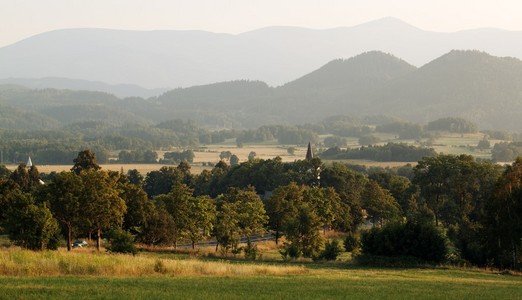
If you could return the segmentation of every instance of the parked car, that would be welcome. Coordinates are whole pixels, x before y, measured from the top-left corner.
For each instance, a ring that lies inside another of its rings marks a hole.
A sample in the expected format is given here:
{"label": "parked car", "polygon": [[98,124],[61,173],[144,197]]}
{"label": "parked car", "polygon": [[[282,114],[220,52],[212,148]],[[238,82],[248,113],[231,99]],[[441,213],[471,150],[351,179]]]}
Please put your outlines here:
{"label": "parked car", "polygon": [[79,247],[83,247],[88,245],[88,243],[86,241],[82,240],[78,240],[72,243],[72,245],[73,248]]}

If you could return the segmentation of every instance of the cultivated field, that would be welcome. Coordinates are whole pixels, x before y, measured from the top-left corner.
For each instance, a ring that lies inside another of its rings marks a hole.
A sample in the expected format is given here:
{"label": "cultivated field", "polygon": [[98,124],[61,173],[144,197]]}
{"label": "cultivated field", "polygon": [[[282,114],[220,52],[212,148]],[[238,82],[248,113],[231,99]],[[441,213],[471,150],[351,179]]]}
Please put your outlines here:
{"label": "cultivated field", "polygon": [[[245,145],[240,148],[236,146],[234,140],[229,140],[221,144],[204,146],[194,150],[195,157],[194,161],[191,165],[191,173],[198,174],[204,169],[209,169],[213,168],[209,164],[214,164],[220,161],[219,155],[223,151],[229,151],[237,156],[241,162],[247,161],[250,152],[256,152],[256,158],[265,159],[272,159],[278,156],[285,162],[292,162],[296,160],[303,159],[306,155],[306,148],[302,145],[298,146],[292,145],[295,149],[294,155],[290,155],[287,151],[289,145],[278,145],[276,141],[268,142],[261,144],[253,144]],[[468,154],[480,158],[491,158],[491,150],[486,150],[480,151],[474,148],[484,136],[480,133],[466,134],[457,134],[448,133],[432,139],[431,143],[428,147],[434,148],[438,153],[451,154]],[[107,170],[119,171],[123,169],[125,172],[131,169],[137,169],[140,173],[144,175],[151,171],[160,169],[164,164],[117,164],[101,164],[102,169]],[[388,167],[403,166],[409,162],[378,162],[366,160],[343,160],[339,162],[369,166]],[[379,143],[380,146],[389,142],[410,144],[419,146],[419,142],[426,143],[426,140],[421,141],[409,140],[399,140],[396,136],[388,134],[381,134],[377,136],[383,141]],[[65,171],[69,171],[72,166],[72,160],[70,165],[41,165],[34,161],[41,173],[45,173]],[[349,148],[360,147],[357,142],[357,138],[348,138],[347,143]],[[9,169],[14,170],[18,165],[6,165]],[[496,143],[503,142],[499,140],[490,140],[492,146]],[[157,151],[161,159],[166,151]],[[114,153],[114,157],[117,158],[117,153]],[[327,163],[330,161],[326,160],[323,162]],[[323,140],[326,136],[321,137]]]}
{"label": "cultivated field", "polygon": [[[287,154],[287,147],[278,145],[250,145],[239,148],[236,146],[226,145],[214,145],[207,147],[202,147],[194,152],[195,156],[194,161],[191,165],[191,173],[198,174],[204,169],[213,169],[208,163],[216,164],[220,159],[219,155],[223,151],[229,151],[237,156],[241,162],[247,161],[251,151],[256,152],[256,158],[265,159],[272,159],[278,156],[285,162],[292,162],[296,160],[303,159],[306,155],[306,147],[295,147],[294,155]],[[175,166],[177,165],[153,164],[122,164],[116,163],[114,164],[100,164],[103,170],[121,171],[122,169],[126,172],[131,169],[137,169],[140,173],[144,175],[153,170],[158,170],[164,166]],[[66,171],[70,171],[73,165],[72,160],[70,165],[40,165],[37,161],[33,161],[40,173],[45,173]],[[5,165],[12,170],[16,169],[17,165]],[[165,151],[158,151],[159,158],[162,158]]]}

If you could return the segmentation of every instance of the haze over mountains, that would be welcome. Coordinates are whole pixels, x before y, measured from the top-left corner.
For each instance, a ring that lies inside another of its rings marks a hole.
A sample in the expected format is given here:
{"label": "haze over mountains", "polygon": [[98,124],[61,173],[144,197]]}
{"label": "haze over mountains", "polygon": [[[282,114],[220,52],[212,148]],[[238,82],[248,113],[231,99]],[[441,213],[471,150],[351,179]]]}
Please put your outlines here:
{"label": "haze over mountains", "polygon": [[[148,89],[185,87],[234,80],[260,80],[271,86],[280,86],[316,69],[335,58],[348,58],[367,51],[379,50],[399,57],[415,66],[421,66],[454,49],[477,49],[498,56],[510,56],[522,58],[522,33],[493,29],[481,29],[449,33],[440,33],[424,31],[394,18],[387,18],[352,27],[319,30],[291,27],[271,27],[235,35],[193,31],[151,31],[147,32],[98,29],[66,29],[39,34],[9,46],[0,48],[0,78],[38,79],[51,77],[103,82],[111,85],[130,84],[142,86]],[[148,96],[147,91],[138,92],[134,86],[134,92],[119,92],[115,89],[102,89],[122,96]],[[47,83],[39,86],[59,88],[71,88],[71,83],[51,83],[47,78]],[[93,90],[91,82],[77,88]],[[38,84],[25,81],[25,85],[34,87]],[[152,94],[158,94],[162,91],[153,91]]]}
{"label": "haze over mountains", "polygon": [[129,84],[120,84],[112,85],[97,81],[93,81],[74,79],[50,77],[49,77],[35,79],[27,78],[10,78],[0,79],[0,84],[7,84],[18,85],[36,89],[54,88],[55,89],[83,90],[92,91],[97,91],[109,93],[119,97],[141,97],[146,98],[158,95],[168,90],[166,89],[147,89],[137,85]]}
{"label": "haze over mountains", "polygon": [[[42,129],[82,121],[100,121],[116,124],[123,124],[127,122],[154,123],[171,119],[193,119],[201,125],[222,128],[248,128],[269,124],[300,124],[317,122],[332,115],[384,115],[414,122],[425,123],[443,117],[462,117],[477,123],[481,129],[502,129],[519,132],[522,124],[522,61],[515,58],[504,58],[477,51],[451,51],[420,67],[416,67],[401,59],[383,52],[371,51],[346,59],[333,60],[320,68],[280,87],[271,87],[262,81],[231,81],[171,90],[157,97],[121,99],[107,93],[50,89],[44,90],[34,90],[11,85],[0,85],[0,112],[10,108],[12,113],[0,113],[0,127],[16,128],[15,123],[26,128],[32,126]],[[29,114],[38,121],[31,125],[27,120]]]}

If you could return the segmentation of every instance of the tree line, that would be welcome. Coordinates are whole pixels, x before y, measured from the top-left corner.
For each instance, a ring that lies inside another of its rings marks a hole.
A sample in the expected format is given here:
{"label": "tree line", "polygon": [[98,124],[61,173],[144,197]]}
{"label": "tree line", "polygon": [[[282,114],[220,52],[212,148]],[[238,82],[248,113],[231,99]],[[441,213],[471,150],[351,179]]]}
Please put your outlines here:
{"label": "tree line", "polygon": [[[424,126],[419,124],[410,123],[383,116],[357,118],[346,116],[329,117],[317,123],[293,126],[285,125],[269,125],[251,129],[229,129],[211,130],[200,127],[194,120],[169,120],[154,124],[125,122],[121,124],[113,124],[101,121],[78,121],[57,127],[33,126],[38,129],[0,129],[0,147],[2,163],[24,161],[28,155],[43,164],[68,164],[81,149],[91,149],[96,152],[99,163],[109,163],[112,153],[117,152],[119,161],[132,162],[151,162],[155,157],[147,155],[157,150],[184,149],[195,149],[201,145],[218,144],[230,139],[235,139],[238,146],[248,143],[260,143],[274,140],[283,145],[305,145],[309,142],[329,148],[336,147],[346,147],[346,137],[357,137],[361,145],[371,145],[379,142],[374,133],[388,133],[397,134],[400,139],[415,139],[428,138],[440,131],[461,133],[476,132],[476,125],[466,120],[458,118],[444,118],[433,121]],[[500,144],[493,149],[493,156],[496,161],[514,160],[521,152],[518,144]],[[507,141],[519,141],[519,135],[500,131],[484,131],[485,137],[493,139],[501,139]],[[320,144],[319,135],[331,134]]]}
{"label": "tree line", "polygon": [[165,167],[142,176],[136,169],[124,173],[100,170],[93,152],[86,150],[79,153],[70,172],[39,174],[35,166],[28,168],[23,164],[12,172],[0,167],[0,226],[14,243],[29,249],[55,249],[64,238],[69,249],[74,238],[89,236],[97,240],[98,248],[103,237],[113,242],[123,238],[144,244],[177,246],[181,241],[196,247],[198,242],[212,238],[224,254],[243,252],[246,257],[255,258],[258,252],[253,238],[268,231],[273,234],[283,257],[290,258],[302,257],[323,258],[338,250],[338,244],[324,239],[322,232],[332,230],[345,233],[345,250],[361,251],[361,257],[384,256],[407,256],[434,263],[447,262],[521,269],[522,209],[522,157],[504,168],[489,162],[477,161],[466,155],[440,155],[422,158],[415,167],[367,170],[363,173],[341,163],[326,165],[317,158],[286,163],[277,158],[266,160],[254,159],[230,167],[223,161],[197,175],[190,173],[190,164],[184,160],[175,167]]}
{"label": "tree line", "polygon": [[380,146],[368,146],[359,148],[342,150],[340,147],[334,147],[320,153],[320,157],[327,159],[364,159],[376,161],[390,162],[391,161],[414,162],[421,160],[424,157],[428,157],[436,156],[435,150],[431,148],[419,147],[411,145],[396,143],[387,143],[386,145]]}

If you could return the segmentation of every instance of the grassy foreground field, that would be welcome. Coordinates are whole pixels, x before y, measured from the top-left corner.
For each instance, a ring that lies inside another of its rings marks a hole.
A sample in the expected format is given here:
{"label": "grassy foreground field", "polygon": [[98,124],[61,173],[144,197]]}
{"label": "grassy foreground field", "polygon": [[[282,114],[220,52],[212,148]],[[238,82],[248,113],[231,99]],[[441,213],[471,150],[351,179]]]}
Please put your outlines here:
{"label": "grassy foreground field", "polygon": [[101,277],[83,276],[63,277],[0,277],[1,299],[56,299],[60,298],[75,299],[520,299],[522,292],[522,281],[516,277],[492,275],[485,275],[461,271],[435,270],[402,270],[398,271],[376,269],[370,270],[316,271],[314,275],[290,276],[266,276],[232,277],[228,276],[168,277]]}
{"label": "grassy foreground field", "polygon": [[197,259],[159,259],[152,256],[133,256],[84,253],[47,252],[37,253],[16,250],[0,251],[0,299],[55,299],[59,298],[78,299],[283,299],[472,299],[520,299],[522,295],[522,276],[504,275],[475,270],[451,269],[391,269],[358,267],[345,263],[305,263],[301,264],[265,262],[256,263]]}

